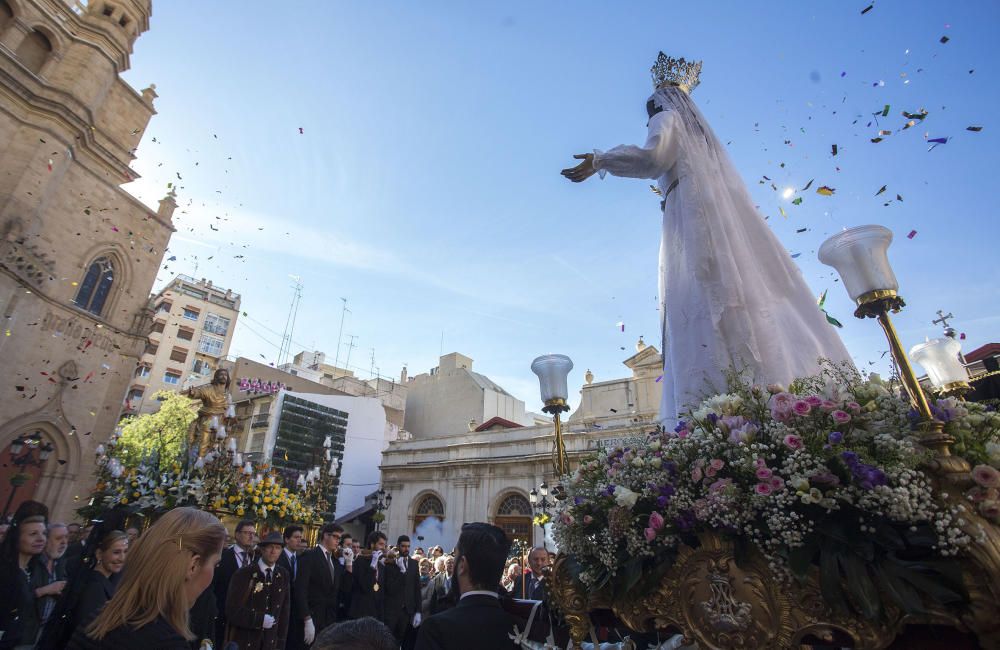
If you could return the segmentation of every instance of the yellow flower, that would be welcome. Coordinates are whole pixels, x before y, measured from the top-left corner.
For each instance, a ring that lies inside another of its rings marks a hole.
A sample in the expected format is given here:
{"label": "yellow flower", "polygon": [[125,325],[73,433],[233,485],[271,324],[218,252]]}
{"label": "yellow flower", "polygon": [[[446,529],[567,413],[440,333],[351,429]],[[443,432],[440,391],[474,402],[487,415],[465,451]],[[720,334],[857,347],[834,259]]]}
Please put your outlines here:
{"label": "yellow flower", "polygon": [[264,503],[267,504],[271,503],[272,500],[270,496],[265,496],[263,500]]}
{"label": "yellow flower", "polygon": [[129,502],[130,501],[126,498],[124,497],[120,499],[120,503],[123,505],[127,505]]}
{"label": "yellow flower", "polygon": [[253,499],[254,504],[260,504],[260,498],[256,496]]}
{"label": "yellow flower", "polygon": [[133,497],[138,498],[140,497],[140,492],[136,491],[133,493]]}
{"label": "yellow flower", "polygon": [[240,516],[244,515],[245,511],[243,507],[239,506],[236,510],[236,515]]}
{"label": "yellow flower", "polygon": [[235,503],[238,499],[238,497],[234,495],[233,495],[228,498],[230,503]]}

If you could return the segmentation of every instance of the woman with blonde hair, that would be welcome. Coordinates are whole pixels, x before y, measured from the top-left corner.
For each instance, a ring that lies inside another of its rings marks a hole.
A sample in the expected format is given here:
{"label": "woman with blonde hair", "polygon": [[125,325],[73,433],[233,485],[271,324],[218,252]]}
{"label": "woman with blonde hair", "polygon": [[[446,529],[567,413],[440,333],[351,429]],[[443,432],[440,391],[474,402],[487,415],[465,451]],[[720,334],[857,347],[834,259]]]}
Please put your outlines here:
{"label": "woman with blonde hair", "polygon": [[226,530],[214,515],[192,508],[177,508],[166,513],[142,535],[128,553],[128,560],[115,594],[91,624],[75,633],[69,647],[78,650],[187,650],[194,637],[189,628],[188,613],[191,605],[210,584],[226,538]]}

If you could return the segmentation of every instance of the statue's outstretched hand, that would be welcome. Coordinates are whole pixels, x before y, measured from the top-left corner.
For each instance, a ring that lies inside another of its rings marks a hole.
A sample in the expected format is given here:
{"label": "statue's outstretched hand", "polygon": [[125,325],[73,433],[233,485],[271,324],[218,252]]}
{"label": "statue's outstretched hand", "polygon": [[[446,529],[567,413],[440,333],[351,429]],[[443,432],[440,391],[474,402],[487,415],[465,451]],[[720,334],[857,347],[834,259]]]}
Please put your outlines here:
{"label": "statue's outstretched hand", "polygon": [[584,161],[574,167],[562,170],[561,174],[573,182],[582,182],[597,172],[593,164],[594,154],[590,153],[573,155],[575,159]]}

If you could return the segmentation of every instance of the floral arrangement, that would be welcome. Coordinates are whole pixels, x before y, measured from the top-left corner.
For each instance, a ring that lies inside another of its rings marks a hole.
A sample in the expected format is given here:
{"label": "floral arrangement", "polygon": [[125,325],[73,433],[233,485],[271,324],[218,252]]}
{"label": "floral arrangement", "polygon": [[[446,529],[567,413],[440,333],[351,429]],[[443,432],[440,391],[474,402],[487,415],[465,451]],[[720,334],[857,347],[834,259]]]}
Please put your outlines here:
{"label": "floral arrangement", "polygon": [[[817,566],[824,599],[836,608],[851,608],[872,619],[882,615],[882,591],[906,612],[924,611],[926,601],[949,604],[966,598],[955,556],[971,541],[957,525],[964,506],[945,506],[935,499],[931,480],[919,467],[930,455],[916,440],[909,401],[875,376],[865,382],[851,367],[826,364],[821,375],[796,381],[792,386],[753,386],[734,370],[728,378],[729,392],[706,399],[672,431],[655,431],[635,447],[603,449],[583,463],[569,481],[556,518],[554,534],[561,550],[572,558],[571,568],[588,588],[612,587],[616,594],[653,588],[670,566],[680,544],[697,545],[697,534],[710,531],[731,536],[740,550],[755,545],[782,579],[802,578]],[[937,404],[948,419],[947,427],[964,433],[967,446],[980,445],[986,455],[1000,439],[1000,418],[946,401]],[[997,475],[995,466],[976,466],[977,483],[969,500],[995,505]]]}
{"label": "floral arrangement", "polygon": [[118,432],[109,439],[106,447],[102,444],[97,448],[96,483],[88,503],[77,511],[89,519],[112,507],[124,507],[144,517],[153,518],[174,507],[193,506],[221,513],[232,513],[240,517],[252,514],[258,521],[274,527],[290,523],[315,523],[318,517],[296,494],[288,489],[266,464],[255,468],[251,462],[241,464],[237,454],[213,451],[199,460],[188,471],[177,461],[161,461],[155,452],[135,463],[129,457],[118,453]]}
{"label": "floral arrangement", "polygon": [[964,494],[983,517],[1000,525],[1000,413],[983,404],[971,402],[963,402],[951,398],[936,401],[932,406],[932,411],[936,419],[944,423],[944,431],[957,439],[953,449],[973,464],[972,475],[974,486]]}

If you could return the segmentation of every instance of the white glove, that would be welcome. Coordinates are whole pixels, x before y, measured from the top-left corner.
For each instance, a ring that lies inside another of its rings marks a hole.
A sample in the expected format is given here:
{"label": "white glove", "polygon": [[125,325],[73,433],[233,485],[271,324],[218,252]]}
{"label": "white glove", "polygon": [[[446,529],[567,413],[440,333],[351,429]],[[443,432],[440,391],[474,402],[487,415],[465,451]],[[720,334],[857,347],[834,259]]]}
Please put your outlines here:
{"label": "white glove", "polygon": [[354,552],[352,548],[346,547],[342,551],[342,555],[341,559],[344,559],[344,567],[352,567],[354,560]]}
{"label": "white glove", "polygon": [[374,551],[372,555],[371,567],[374,569],[378,563],[378,562],[382,555],[382,551]]}
{"label": "white glove", "polygon": [[412,621],[412,626],[415,628],[420,626],[422,619],[421,614],[422,613],[418,612],[414,614]]}
{"label": "white glove", "polygon": [[308,645],[312,643],[315,638],[315,626],[311,618],[306,618],[304,625],[304,642]]}
{"label": "white glove", "polygon": [[263,629],[267,630],[274,626],[275,622],[275,618],[269,614],[264,614],[263,621]]}

